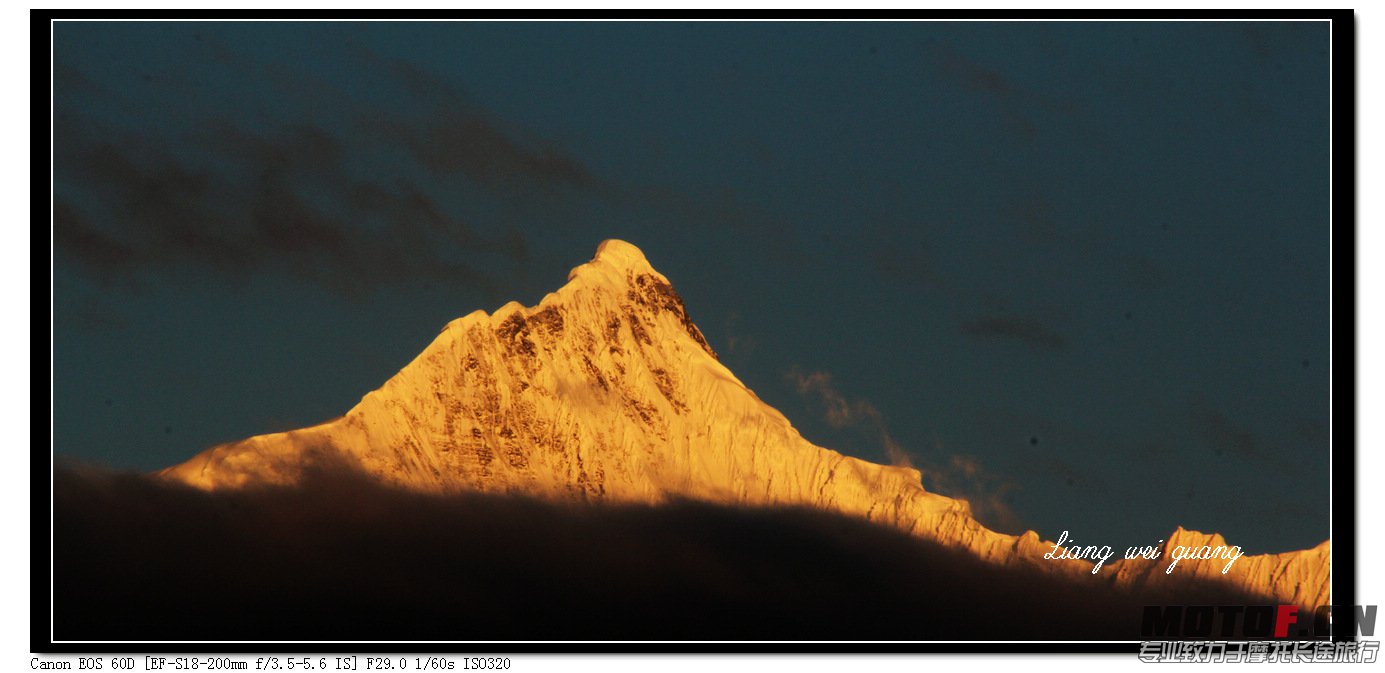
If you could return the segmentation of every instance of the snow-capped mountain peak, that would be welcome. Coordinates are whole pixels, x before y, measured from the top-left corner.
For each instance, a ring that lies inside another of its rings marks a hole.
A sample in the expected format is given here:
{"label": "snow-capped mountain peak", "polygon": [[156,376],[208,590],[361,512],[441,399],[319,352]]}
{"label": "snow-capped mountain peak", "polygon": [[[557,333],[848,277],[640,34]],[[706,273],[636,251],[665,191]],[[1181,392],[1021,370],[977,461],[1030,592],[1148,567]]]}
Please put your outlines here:
{"label": "snow-capped mountain peak", "polygon": [[[782,414],[760,400],[718,360],[668,278],[657,272],[634,244],[607,239],[592,260],[571,270],[566,284],[530,308],[511,301],[490,314],[478,310],[452,322],[408,365],[341,417],[321,425],[220,445],[159,474],[208,490],[260,484],[292,485],[316,465],[347,465],[390,484],[418,491],[515,493],[550,499],[649,503],[684,497],[732,505],[809,507],[859,517],[961,548],[996,563],[1033,565],[1073,576],[1091,572],[1086,561],[1044,561],[1051,546],[1032,531],[1016,537],[988,530],[972,517],[967,502],[924,490],[917,469],[871,463],[808,443]],[[1221,581],[1310,607],[1327,602],[1329,547],[1327,543],[1309,551],[1243,558]],[[1159,580],[1155,563],[1112,563],[1101,575],[1134,585]],[[1216,577],[1222,565],[1189,561],[1181,574]]]}

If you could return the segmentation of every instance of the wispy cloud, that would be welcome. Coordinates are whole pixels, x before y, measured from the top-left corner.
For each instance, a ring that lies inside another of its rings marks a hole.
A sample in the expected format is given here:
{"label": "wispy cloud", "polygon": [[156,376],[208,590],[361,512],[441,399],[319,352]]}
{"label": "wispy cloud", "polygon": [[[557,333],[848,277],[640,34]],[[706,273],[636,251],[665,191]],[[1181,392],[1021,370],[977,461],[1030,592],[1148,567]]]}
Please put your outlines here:
{"label": "wispy cloud", "polygon": [[789,372],[788,377],[799,394],[811,396],[820,403],[824,410],[824,418],[833,428],[841,428],[860,424],[866,422],[879,426],[883,425],[880,413],[874,406],[864,400],[849,401],[833,384],[831,374],[823,371],[805,372],[795,369]]}
{"label": "wispy cloud", "polygon": [[721,353],[725,356],[732,356],[747,357],[754,351],[758,344],[758,340],[753,336],[745,332],[742,328],[742,315],[738,312],[732,311],[727,315],[723,325],[724,349]]}
{"label": "wispy cloud", "polygon": [[860,427],[874,435],[884,453],[893,465],[914,468],[922,474],[923,484],[928,490],[966,500],[977,518],[990,527],[1010,534],[1024,531],[1022,520],[1006,501],[1006,495],[1017,488],[1010,480],[986,470],[974,457],[947,453],[937,440],[926,455],[910,452],[892,436],[883,415],[875,405],[864,399],[850,399],[837,388],[830,373],[822,371],[806,372],[794,367],[785,376],[799,394],[813,400],[821,411],[823,420],[834,428]]}
{"label": "wispy cloud", "polygon": [[[973,515],[988,526],[1002,532],[1014,534],[1024,531],[1026,527],[1021,517],[1008,503],[1009,494],[1018,490],[1018,486],[1008,478],[990,471],[974,458],[951,453],[945,458],[922,468],[925,486],[933,492],[964,498],[971,507]],[[945,453],[941,444],[935,444],[935,451],[941,455]]]}

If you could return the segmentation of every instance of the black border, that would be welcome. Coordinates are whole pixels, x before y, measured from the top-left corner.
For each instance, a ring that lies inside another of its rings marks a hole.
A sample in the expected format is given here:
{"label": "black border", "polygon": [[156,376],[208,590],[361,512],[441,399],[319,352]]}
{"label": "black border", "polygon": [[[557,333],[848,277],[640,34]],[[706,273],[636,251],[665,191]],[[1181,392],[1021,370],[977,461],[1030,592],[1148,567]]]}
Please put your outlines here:
{"label": "black border", "polygon": [[[1357,374],[1356,369],[1356,23],[1353,9],[1265,10],[981,10],[941,11],[593,10],[396,11],[392,10],[109,10],[31,9],[31,141],[42,137],[38,119],[52,119],[51,87],[41,101],[36,83],[51,82],[51,24],[56,20],[437,19],[566,19],[831,20],[861,19],[1092,20],[1326,20],[1331,22],[1332,160],[1333,339],[1332,482],[1332,600],[1337,605],[1357,605],[1356,533]],[[1135,641],[953,642],[680,642],[366,643],[325,644],[281,642],[264,643],[56,642],[51,641],[51,540],[38,539],[37,532],[51,530],[52,416],[46,446],[31,444],[30,575],[30,648],[33,653],[66,654],[188,654],[192,653],[329,655],[344,652],[363,654],[527,653],[539,654],[664,653],[669,654],[922,653],[1135,653],[1140,645]],[[31,174],[50,177],[45,186],[32,179],[33,204],[51,203],[51,131],[48,143],[31,142]],[[31,206],[31,230],[45,232],[51,291],[51,213]],[[42,296],[35,285],[34,296],[51,305],[51,296]],[[53,402],[50,377],[46,398]],[[33,246],[31,256],[38,260],[40,250]],[[34,391],[42,387],[35,378]]]}
{"label": "black border", "polygon": [[[1330,371],[1334,401],[1330,422],[1333,449],[1331,472],[1332,483],[1331,600],[1336,605],[1354,605],[1358,603],[1356,537],[1360,531],[1357,520],[1357,385],[1357,250],[1356,246],[1357,202],[1356,144],[1357,64],[1355,15],[1349,10],[1332,11],[1331,140],[1333,181],[1331,189],[1333,268],[1331,283],[1332,305],[1333,355]],[[1353,633],[1333,640],[1352,640]]]}

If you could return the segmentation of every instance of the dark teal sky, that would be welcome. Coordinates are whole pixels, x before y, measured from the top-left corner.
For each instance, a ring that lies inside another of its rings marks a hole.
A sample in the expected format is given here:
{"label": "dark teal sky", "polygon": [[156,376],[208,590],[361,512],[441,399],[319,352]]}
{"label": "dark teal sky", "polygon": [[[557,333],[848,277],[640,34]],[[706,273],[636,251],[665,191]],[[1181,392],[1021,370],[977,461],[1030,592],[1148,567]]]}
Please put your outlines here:
{"label": "dark teal sky", "polygon": [[1327,23],[127,23],[58,23],[55,29],[55,442],[58,455],[125,468],[161,468],[216,443],[337,417],[410,360],[448,320],[513,299],[532,305],[610,237],[634,242],[675,285],[723,362],[815,443],[881,462],[893,442],[927,473],[926,486],[971,498],[987,523],[1100,544],[1152,543],[1177,526],[1221,532],[1251,553],[1307,547],[1328,538],[1329,385],[1328,32]]}

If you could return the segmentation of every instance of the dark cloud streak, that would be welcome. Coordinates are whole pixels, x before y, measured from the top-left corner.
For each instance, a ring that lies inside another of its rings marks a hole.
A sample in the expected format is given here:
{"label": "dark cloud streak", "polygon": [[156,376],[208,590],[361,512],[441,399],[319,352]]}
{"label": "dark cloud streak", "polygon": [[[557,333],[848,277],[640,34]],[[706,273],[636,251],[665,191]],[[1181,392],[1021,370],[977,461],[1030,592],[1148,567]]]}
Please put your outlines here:
{"label": "dark cloud streak", "polygon": [[421,165],[444,176],[459,173],[487,188],[509,192],[567,187],[588,191],[600,188],[600,182],[581,162],[550,143],[525,143],[506,130],[494,116],[473,102],[470,97],[446,79],[400,59],[384,57],[369,50],[359,49],[355,53],[363,63],[385,72],[404,87],[426,112],[423,119],[403,120],[382,115],[363,118],[360,123],[367,130],[380,132],[393,141],[403,144]]}
{"label": "dark cloud streak", "polygon": [[[344,195],[361,191],[362,185],[334,166],[329,152],[305,162],[308,148],[331,145],[323,132],[272,138],[230,132],[224,137],[243,152],[222,151],[217,158],[230,162],[238,174],[219,174],[188,166],[179,157],[135,140],[92,142],[59,155],[59,170],[75,178],[84,189],[56,196],[55,241],[61,259],[67,258],[104,279],[117,272],[136,277],[185,265],[240,277],[263,270],[275,270],[318,282],[352,296],[368,290],[373,285],[424,277],[477,283],[485,280],[462,261],[444,255],[450,247],[466,252],[523,253],[510,240],[490,242],[473,233],[458,220],[441,215],[438,207],[407,183],[397,190],[373,185],[374,205],[367,213],[327,212],[309,199],[315,191],[346,201]],[[98,230],[74,203],[81,196],[109,215]],[[389,223],[383,228],[369,221],[371,215]]]}
{"label": "dark cloud streak", "polygon": [[1219,455],[1225,451],[1241,459],[1258,463],[1266,461],[1269,457],[1252,431],[1236,423],[1224,413],[1207,405],[1201,401],[1195,401],[1190,411],[1191,421],[1198,434],[1211,444]]}
{"label": "dark cloud streak", "polygon": [[[473,264],[476,255],[518,264],[528,259],[529,246],[523,234],[511,227],[483,234],[435,196],[439,185],[457,176],[501,196],[550,195],[558,188],[593,189],[598,181],[577,161],[550,144],[534,148],[517,141],[475,106],[446,105],[462,95],[448,88],[412,86],[413,93],[431,96],[416,107],[437,111],[421,120],[394,115],[368,129],[379,133],[339,133],[327,115],[315,121],[254,128],[228,118],[210,120],[194,131],[179,134],[151,129],[137,134],[102,125],[83,113],[79,100],[93,91],[83,73],[65,64],[59,84],[72,82],[56,131],[55,241],[60,261],[70,262],[104,282],[137,280],[181,266],[241,278],[267,269],[315,282],[348,296],[359,296],[377,285],[433,280],[464,282],[495,293],[486,264]],[[359,170],[392,146],[404,149],[414,161],[378,175]],[[334,101],[350,118],[383,120],[386,116],[341,97]],[[316,99],[331,95],[320,85],[311,92]],[[428,79],[420,70],[413,79]]]}
{"label": "dark cloud streak", "polygon": [[962,326],[964,333],[976,337],[1015,340],[1042,350],[1059,351],[1066,349],[1068,344],[1067,338],[1036,319],[1007,316],[988,316],[967,321]]}
{"label": "dark cloud streak", "polygon": [[58,197],[53,204],[54,245],[72,256],[81,264],[105,279],[137,261],[135,251],[124,243],[90,226],[71,204]]}
{"label": "dark cloud streak", "polygon": [[480,117],[453,113],[443,114],[418,126],[390,121],[377,124],[365,123],[366,128],[381,131],[384,136],[407,147],[419,164],[432,171],[444,175],[460,174],[480,185],[507,193],[521,193],[530,189],[552,189],[566,187],[587,190],[597,188],[597,180],[579,162],[551,146],[535,149],[525,148],[490,121]]}

